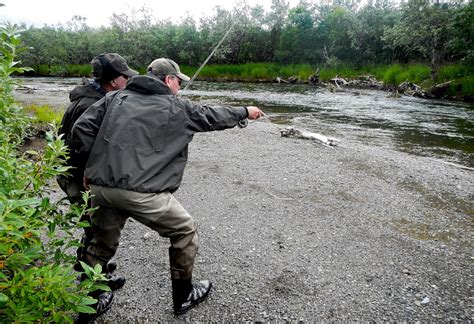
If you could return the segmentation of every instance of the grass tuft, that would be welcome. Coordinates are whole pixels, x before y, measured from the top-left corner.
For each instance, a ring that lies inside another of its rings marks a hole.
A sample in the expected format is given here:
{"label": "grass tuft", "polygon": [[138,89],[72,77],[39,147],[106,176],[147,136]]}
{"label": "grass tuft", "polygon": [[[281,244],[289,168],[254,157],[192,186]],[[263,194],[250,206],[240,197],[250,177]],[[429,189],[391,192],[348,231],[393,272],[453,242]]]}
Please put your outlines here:
{"label": "grass tuft", "polygon": [[38,124],[54,124],[59,125],[61,121],[63,116],[63,112],[59,112],[47,105],[41,105],[41,106],[32,104],[34,105],[29,105],[24,107],[24,110],[28,113],[33,116],[33,123]]}

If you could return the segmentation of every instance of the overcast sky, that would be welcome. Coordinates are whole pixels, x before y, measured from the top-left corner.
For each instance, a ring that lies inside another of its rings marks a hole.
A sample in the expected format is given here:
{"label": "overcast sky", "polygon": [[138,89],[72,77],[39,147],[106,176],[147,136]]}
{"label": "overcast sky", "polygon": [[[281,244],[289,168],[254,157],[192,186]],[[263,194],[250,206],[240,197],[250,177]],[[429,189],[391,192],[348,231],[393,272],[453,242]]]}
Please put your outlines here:
{"label": "overcast sky", "polygon": [[[174,22],[178,22],[180,17],[185,16],[187,11],[197,20],[203,16],[210,16],[214,7],[218,5],[226,9],[233,9],[235,2],[234,0],[152,0],[145,1],[139,0],[112,0],[114,1],[87,0],[0,0],[5,6],[0,8],[0,22],[4,22],[8,21],[14,23],[24,22],[28,25],[34,25],[40,27],[45,24],[52,25],[69,21],[75,14],[87,18],[86,23],[90,26],[96,27],[109,25],[110,18],[113,13],[129,13],[133,8],[137,9],[144,6],[152,10],[156,20],[163,20],[170,17]],[[271,0],[249,0],[247,3],[254,7],[257,3],[263,5],[266,10],[270,10]],[[296,6],[300,0],[289,0],[290,7]]]}

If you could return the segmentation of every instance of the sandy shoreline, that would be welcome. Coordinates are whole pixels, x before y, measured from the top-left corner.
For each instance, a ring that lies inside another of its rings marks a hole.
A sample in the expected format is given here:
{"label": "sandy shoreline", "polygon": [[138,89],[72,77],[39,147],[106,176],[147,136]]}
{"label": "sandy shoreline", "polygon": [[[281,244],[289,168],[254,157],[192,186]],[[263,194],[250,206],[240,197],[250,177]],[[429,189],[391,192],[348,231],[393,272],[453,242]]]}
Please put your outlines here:
{"label": "sandy shoreline", "polygon": [[281,138],[277,126],[266,122],[253,122],[246,128],[196,135],[190,147],[190,158],[183,183],[176,195],[185,208],[194,216],[199,227],[200,249],[195,268],[195,277],[212,280],[215,286],[208,300],[182,317],[174,317],[172,313],[167,250],[168,242],[140,224],[130,220],[124,230],[121,245],[115,258],[119,265],[118,272],[127,276],[127,285],[116,294],[113,308],[97,321],[107,323],[151,323],[175,321],[294,321],[373,320],[422,321],[472,320],[472,268],[473,172],[447,165],[430,159],[344,141],[338,148],[330,149],[311,141]]}

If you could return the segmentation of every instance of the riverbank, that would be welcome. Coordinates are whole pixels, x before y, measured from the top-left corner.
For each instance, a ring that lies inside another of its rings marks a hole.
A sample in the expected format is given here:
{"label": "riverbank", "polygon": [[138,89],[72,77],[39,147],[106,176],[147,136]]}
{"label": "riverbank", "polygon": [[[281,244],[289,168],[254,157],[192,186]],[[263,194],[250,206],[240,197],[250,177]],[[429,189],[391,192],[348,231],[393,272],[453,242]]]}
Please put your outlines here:
{"label": "riverbank", "polygon": [[278,126],[265,122],[251,122],[248,128],[196,135],[190,147],[190,157],[182,186],[175,196],[196,219],[200,236],[200,248],[195,267],[195,277],[213,280],[214,287],[208,300],[178,319],[172,315],[167,249],[169,243],[144,226],[132,220],[126,225],[116,257],[119,272],[127,277],[127,285],[116,293],[113,308],[99,319],[99,323],[124,322],[293,321],[429,321],[472,321],[472,267],[473,173],[434,160],[367,146],[343,140],[340,146],[331,149],[311,141],[281,138]]}
{"label": "riverbank", "polygon": [[[373,79],[371,86],[394,91],[403,92],[405,87],[399,87],[404,83],[414,84],[427,93],[431,93],[438,98],[442,98],[450,100],[474,101],[474,70],[472,66],[459,64],[449,64],[439,67],[435,72],[426,64],[406,64],[378,65],[357,67],[341,65],[336,67],[318,67],[307,64],[297,64],[283,65],[272,63],[249,63],[236,65],[206,65],[199,74],[198,80],[204,81],[235,82],[277,82],[277,78],[281,80],[290,80],[295,83],[311,83],[330,84],[334,84],[333,78],[341,78],[347,81],[353,81],[351,86],[356,87],[360,84],[367,88],[367,83],[355,82],[359,80],[365,80],[369,77]],[[65,76],[72,77],[91,76],[91,66],[85,65],[47,66],[39,65],[28,75],[35,76]],[[181,71],[191,76],[196,72],[197,68],[183,65]],[[145,68],[136,68],[141,73],[146,73]],[[441,84],[445,85],[441,88],[435,88]],[[64,71],[58,74],[53,71]]]}
{"label": "riverbank", "polygon": [[[472,321],[472,264],[474,171],[457,167],[429,157],[422,157],[361,143],[344,136],[338,136],[342,141],[340,145],[331,149],[311,141],[279,137],[279,126],[265,120],[251,123],[248,128],[196,135],[190,147],[190,157],[182,186],[175,196],[195,218],[199,229],[200,249],[195,268],[195,278],[211,279],[215,286],[208,300],[184,316],[174,317],[172,313],[167,249],[169,243],[144,226],[131,220],[126,225],[116,259],[119,266],[117,272],[128,277],[125,287],[116,293],[113,308],[99,319],[98,323],[132,322],[285,321],[429,321]],[[51,88],[22,96],[33,102],[44,99],[61,107],[67,104],[67,89],[51,84]],[[60,189],[54,186],[52,196],[63,197]]]}

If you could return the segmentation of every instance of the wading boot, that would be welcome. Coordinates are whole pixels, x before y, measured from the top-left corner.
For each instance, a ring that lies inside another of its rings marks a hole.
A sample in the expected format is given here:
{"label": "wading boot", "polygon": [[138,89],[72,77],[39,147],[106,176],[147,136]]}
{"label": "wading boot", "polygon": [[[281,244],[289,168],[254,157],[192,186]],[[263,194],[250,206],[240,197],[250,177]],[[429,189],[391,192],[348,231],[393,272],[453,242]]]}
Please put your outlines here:
{"label": "wading boot", "polygon": [[116,263],[112,261],[110,261],[104,266],[102,271],[105,273],[108,280],[106,283],[111,289],[113,291],[115,291],[123,287],[126,282],[126,281],[125,277],[120,275],[115,274],[111,274],[116,270],[117,266]]}
{"label": "wading boot", "polygon": [[108,274],[106,276],[108,279],[108,281],[104,283],[108,286],[109,286],[112,291],[115,291],[121,288],[125,285],[126,281],[126,280],[124,276]]}
{"label": "wading boot", "polygon": [[96,291],[89,294],[92,298],[98,299],[96,303],[89,306],[96,310],[96,313],[94,314],[79,313],[77,320],[76,319],[75,324],[89,324],[94,322],[99,316],[103,314],[111,308],[112,302],[114,296],[112,292],[104,292]]}
{"label": "wading boot", "polygon": [[172,279],[173,308],[175,315],[183,314],[206,298],[212,286],[211,282],[207,280],[200,281],[198,282],[194,282],[190,279],[184,280],[180,280]]}

